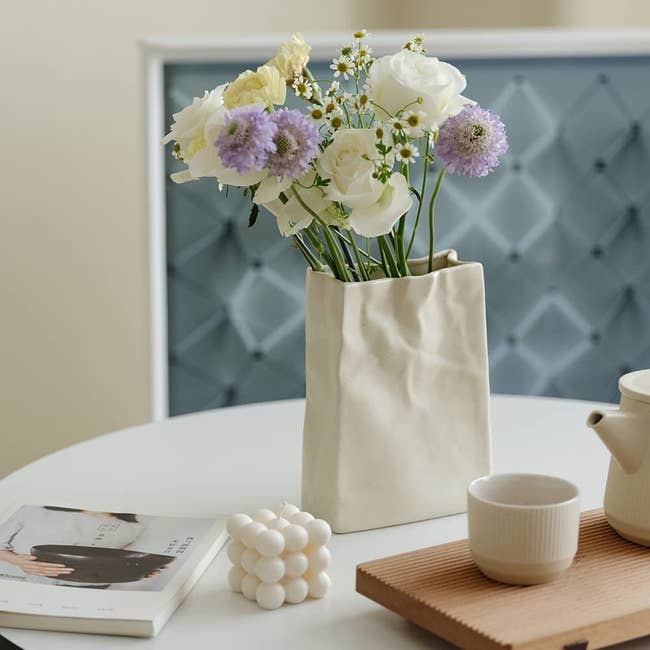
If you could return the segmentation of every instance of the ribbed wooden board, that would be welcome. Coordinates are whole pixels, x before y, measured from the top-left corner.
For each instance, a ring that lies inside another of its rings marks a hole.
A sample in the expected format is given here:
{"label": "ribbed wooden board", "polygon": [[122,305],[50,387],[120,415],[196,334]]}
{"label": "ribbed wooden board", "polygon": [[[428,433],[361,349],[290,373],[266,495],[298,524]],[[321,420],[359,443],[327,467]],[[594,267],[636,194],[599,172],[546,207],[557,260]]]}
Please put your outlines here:
{"label": "ribbed wooden board", "polygon": [[485,578],[472,561],[466,540],[423,549],[362,564],[357,567],[357,591],[409,620],[460,647],[475,650],[527,650],[594,649],[650,634],[650,549],[628,542],[617,535],[608,525],[601,509],[582,513],[579,547],[574,564],[556,581],[544,585],[521,587],[504,585]]}

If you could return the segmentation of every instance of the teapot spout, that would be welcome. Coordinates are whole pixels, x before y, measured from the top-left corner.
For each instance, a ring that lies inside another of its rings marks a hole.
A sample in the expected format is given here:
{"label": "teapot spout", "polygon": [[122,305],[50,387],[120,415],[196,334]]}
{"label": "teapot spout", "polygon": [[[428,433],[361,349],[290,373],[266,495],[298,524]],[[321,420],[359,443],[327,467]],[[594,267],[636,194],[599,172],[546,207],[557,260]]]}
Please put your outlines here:
{"label": "teapot spout", "polygon": [[642,419],[634,414],[617,410],[595,410],[588,416],[587,425],[595,431],[626,474],[633,474],[638,470],[645,457],[648,439],[648,433],[645,429]]}

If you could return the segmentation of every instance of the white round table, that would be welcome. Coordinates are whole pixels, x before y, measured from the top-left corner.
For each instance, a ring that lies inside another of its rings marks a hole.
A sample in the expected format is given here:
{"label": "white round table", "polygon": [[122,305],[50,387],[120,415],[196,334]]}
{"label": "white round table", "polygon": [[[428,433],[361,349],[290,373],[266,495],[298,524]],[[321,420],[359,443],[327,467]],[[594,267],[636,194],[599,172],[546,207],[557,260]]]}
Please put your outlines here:
{"label": "white round table", "polygon": [[[0,481],[0,500],[32,504],[75,503],[91,507],[106,505],[112,510],[171,515],[202,516],[240,511],[247,512],[285,500],[299,504],[303,402],[295,400],[210,411],[119,431],[72,446],[33,463]],[[57,650],[135,648],[141,649],[222,648],[265,650],[294,648],[325,649],[371,649],[448,648],[446,644],[355,592],[355,567],[360,562],[466,537],[466,516],[456,516],[354,534],[335,535],[330,543],[333,559],[331,592],[325,599],[265,612],[226,587],[228,561],[222,551],[156,639],[142,639],[1,629],[2,634],[27,650]],[[573,480],[581,489],[583,510],[601,506],[609,457],[602,443],[584,424],[592,403],[546,398],[495,396],[492,405],[494,472],[523,471],[555,474]],[[636,641],[625,648],[650,647],[648,642]]]}

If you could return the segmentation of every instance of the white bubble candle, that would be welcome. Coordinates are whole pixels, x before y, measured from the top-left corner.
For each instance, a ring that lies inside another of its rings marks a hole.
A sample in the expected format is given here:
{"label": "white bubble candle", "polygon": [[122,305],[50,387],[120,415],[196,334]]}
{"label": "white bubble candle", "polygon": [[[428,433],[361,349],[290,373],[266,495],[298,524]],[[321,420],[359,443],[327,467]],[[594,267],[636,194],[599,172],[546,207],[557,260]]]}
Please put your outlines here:
{"label": "white bubble candle", "polygon": [[309,512],[303,512],[295,505],[284,503],[273,510],[260,509],[251,516],[242,513],[231,515],[226,527],[231,539],[226,553],[233,565],[228,573],[228,582],[232,590],[243,594],[247,599],[256,601],[259,606],[265,609],[276,609],[285,603],[298,604],[309,598],[323,598],[329,589],[331,582],[327,572],[331,563],[331,555],[326,546],[331,537],[331,529],[328,523],[321,519],[315,519]]}

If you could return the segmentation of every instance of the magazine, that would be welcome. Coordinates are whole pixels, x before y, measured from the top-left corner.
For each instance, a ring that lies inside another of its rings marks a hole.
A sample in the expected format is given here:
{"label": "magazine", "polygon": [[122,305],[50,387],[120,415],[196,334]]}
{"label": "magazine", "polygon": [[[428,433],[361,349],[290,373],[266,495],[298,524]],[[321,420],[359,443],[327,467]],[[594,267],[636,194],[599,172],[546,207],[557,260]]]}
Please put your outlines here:
{"label": "magazine", "polygon": [[153,636],[157,634],[224,544],[227,537],[225,516],[209,519],[144,515],[124,512],[108,512],[65,506],[20,505],[12,508],[0,518],[0,626],[135,636]]}

